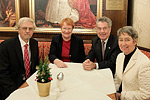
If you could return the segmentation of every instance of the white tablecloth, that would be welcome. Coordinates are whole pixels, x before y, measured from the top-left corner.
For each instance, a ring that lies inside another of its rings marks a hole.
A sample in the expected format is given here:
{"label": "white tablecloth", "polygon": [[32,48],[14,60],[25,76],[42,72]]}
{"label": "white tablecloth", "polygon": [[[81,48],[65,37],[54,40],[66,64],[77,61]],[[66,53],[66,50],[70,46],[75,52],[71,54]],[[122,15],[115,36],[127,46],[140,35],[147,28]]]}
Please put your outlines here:
{"label": "white tablecloth", "polygon": [[[27,82],[29,85],[28,87],[24,88],[18,89],[11,94],[7,99],[8,100],[112,100],[106,95],[111,94],[116,92],[115,90],[113,78],[110,69],[103,69],[99,70],[85,71],[80,63],[66,63],[68,66],[68,68],[57,68],[55,64],[49,64],[49,65],[51,68],[51,70],[53,81],[51,81],[50,95],[46,97],[40,97],[38,94],[38,90],[36,80],[35,82],[36,73],[33,74],[27,81]],[[58,84],[57,75],[61,72],[63,72],[64,76],[63,83],[62,83],[65,90],[62,92],[59,91]]]}

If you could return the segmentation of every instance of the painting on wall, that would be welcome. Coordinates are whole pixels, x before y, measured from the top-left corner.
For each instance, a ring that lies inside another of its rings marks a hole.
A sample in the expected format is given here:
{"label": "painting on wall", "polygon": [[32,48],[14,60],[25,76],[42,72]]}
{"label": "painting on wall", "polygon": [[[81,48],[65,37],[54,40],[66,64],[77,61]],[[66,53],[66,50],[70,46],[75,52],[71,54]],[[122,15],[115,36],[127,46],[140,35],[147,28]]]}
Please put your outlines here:
{"label": "painting on wall", "polygon": [[18,23],[19,15],[19,4],[18,0],[0,0],[0,31],[14,31],[17,21]]}
{"label": "painting on wall", "polygon": [[38,27],[36,31],[47,32],[60,32],[60,26],[59,24],[61,20],[67,17],[71,18],[75,23],[75,28],[73,32],[76,33],[93,33],[95,29],[96,25],[96,19],[100,17],[102,13],[102,0],[43,0],[30,0],[29,2],[30,12],[29,10],[30,16],[30,17],[34,19],[37,27]]}

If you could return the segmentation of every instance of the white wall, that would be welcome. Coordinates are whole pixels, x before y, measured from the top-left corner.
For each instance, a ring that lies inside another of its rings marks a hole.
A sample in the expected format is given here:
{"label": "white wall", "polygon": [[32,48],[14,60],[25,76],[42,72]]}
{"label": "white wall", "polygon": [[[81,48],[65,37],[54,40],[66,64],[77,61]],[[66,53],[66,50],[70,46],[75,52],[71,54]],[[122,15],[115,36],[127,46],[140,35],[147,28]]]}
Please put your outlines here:
{"label": "white wall", "polygon": [[132,0],[134,1],[133,6],[133,27],[139,32],[138,37],[139,35],[138,46],[146,47],[144,48],[150,48],[150,0]]}

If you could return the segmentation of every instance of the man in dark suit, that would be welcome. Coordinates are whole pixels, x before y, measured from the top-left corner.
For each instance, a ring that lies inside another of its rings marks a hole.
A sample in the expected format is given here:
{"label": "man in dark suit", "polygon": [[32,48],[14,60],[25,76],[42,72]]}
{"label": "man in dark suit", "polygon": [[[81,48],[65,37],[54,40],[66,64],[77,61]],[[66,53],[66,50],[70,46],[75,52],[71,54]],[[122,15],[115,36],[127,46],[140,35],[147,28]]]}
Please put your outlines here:
{"label": "man in dark suit", "polygon": [[[121,52],[119,48],[118,43],[117,37],[114,36],[110,34],[111,30],[112,22],[109,18],[105,17],[100,17],[102,18],[98,19],[97,24],[97,37],[95,37],[92,41],[92,45],[91,49],[88,54],[85,61],[83,63],[83,67],[85,70],[100,69],[106,68],[110,68],[114,76],[115,71],[116,59],[117,55]],[[98,63],[98,65],[94,64],[95,58]],[[103,54],[103,50],[104,48],[104,52]]]}
{"label": "man in dark suit", "polygon": [[[39,64],[39,59],[38,46],[38,42],[32,38],[31,38],[33,34],[35,27],[36,27],[35,24],[31,18],[24,17],[19,20],[17,28],[18,30],[19,35],[13,38],[6,40],[5,41],[1,43],[0,48],[0,100],[4,100],[5,98],[9,96],[9,94],[18,88],[25,82],[28,77],[30,76],[36,71],[35,67]],[[28,59],[29,57],[28,64],[30,66],[26,67],[25,61],[26,57],[23,56],[27,53],[28,55]],[[24,44],[27,44],[27,49],[26,47],[27,52],[26,53],[24,52],[25,48]],[[26,74],[29,73],[27,78]],[[28,72],[27,69],[28,67]]]}

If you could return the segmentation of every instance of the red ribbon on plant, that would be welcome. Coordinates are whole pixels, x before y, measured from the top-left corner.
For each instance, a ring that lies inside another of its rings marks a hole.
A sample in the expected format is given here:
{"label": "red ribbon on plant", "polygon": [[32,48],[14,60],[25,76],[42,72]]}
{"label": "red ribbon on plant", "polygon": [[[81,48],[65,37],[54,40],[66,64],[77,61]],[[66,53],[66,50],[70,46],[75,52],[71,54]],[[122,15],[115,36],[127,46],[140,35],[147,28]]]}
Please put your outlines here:
{"label": "red ribbon on plant", "polygon": [[49,77],[48,79],[51,81],[52,79],[53,81],[53,79]]}

